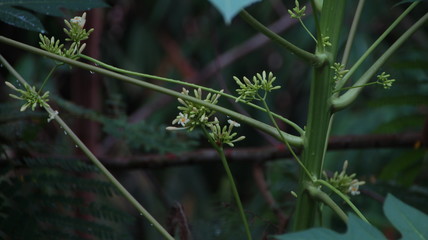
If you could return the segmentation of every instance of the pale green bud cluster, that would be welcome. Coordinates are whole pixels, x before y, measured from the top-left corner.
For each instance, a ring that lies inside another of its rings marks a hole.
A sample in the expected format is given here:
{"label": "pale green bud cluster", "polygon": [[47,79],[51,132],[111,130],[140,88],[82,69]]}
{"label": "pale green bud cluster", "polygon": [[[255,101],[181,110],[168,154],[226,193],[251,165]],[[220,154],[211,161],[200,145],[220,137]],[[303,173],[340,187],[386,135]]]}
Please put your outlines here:
{"label": "pale green bud cluster", "polygon": [[[242,81],[238,78],[234,76],[233,78],[240,87],[236,90],[239,96],[235,101],[245,100],[243,101],[261,100],[265,97],[266,93],[280,88],[280,86],[274,86],[273,83],[276,79],[271,71],[267,76],[265,71],[263,71],[262,74],[257,73],[256,76],[253,76],[252,81],[246,77],[243,77]],[[265,93],[263,97],[259,94],[259,90],[263,90]]]}
{"label": "pale green bud cluster", "polygon": [[[228,121],[229,125],[221,127],[219,121],[215,116],[213,121],[211,117],[215,114],[214,110],[191,101],[178,98],[178,100],[182,105],[177,108],[181,111],[172,122],[173,125],[181,125],[181,127],[167,127],[167,130],[180,130],[185,129],[192,131],[196,127],[200,127],[211,130],[207,135],[216,145],[221,146],[227,144],[233,148],[235,142],[245,139],[244,136],[237,137],[237,133],[233,132],[232,131],[234,127],[239,127],[240,124],[230,119]],[[218,100],[221,95],[218,93],[216,94],[208,93],[204,99],[200,88],[193,91],[195,98],[213,104],[217,104]],[[190,91],[184,88],[181,93],[188,96]],[[221,89],[220,93],[224,91]]]}
{"label": "pale green bud cluster", "polygon": [[357,175],[354,173],[350,175],[346,175],[346,170],[348,166],[348,161],[345,161],[343,165],[342,171],[339,173],[336,171],[331,178],[327,176],[326,172],[323,172],[324,176],[326,179],[330,184],[341,192],[345,194],[357,195],[360,194],[359,190],[359,186],[360,186],[366,183],[364,181],[360,181],[354,177]]}
{"label": "pale green bud cluster", "polygon": [[238,127],[241,125],[240,124],[230,119],[228,121],[229,125],[224,125],[226,126],[221,127],[217,118],[215,117],[214,121],[207,124],[211,131],[209,134],[209,136],[213,141],[215,143],[219,146],[223,144],[227,144],[232,147],[234,147],[234,142],[237,142],[242,140],[246,138],[243,136],[237,137],[237,133],[232,131],[234,127]]}
{"label": "pale green bud cluster", "polygon": [[295,6],[292,10],[288,10],[289,15],[290,13],[291,18],[300,19],[305,16],[306,6],[304,6],[301,8],[300,9],[300,4],[298,0],[295,0]]}
{"label": "pale green bud cluster", "polygon": [[79,58],[78,55],[82,53],[86,46],[86,43],[80,43],[89,38],[89,36],[94,30],[93,28],[87,31],[84,27],[86,20],[86,12],[81,17],[79,16],[75,17],[69,21],[65,20],[64,21],[67,28],[64,28],[64,31],[68,37],[64,40],[72,42],[67,50],[62,43],[58,40],[53,37],[49,38],[41,34],[39,36],[40,40],[39,44],[41,48],[49,52],[75,60]]}
{"label": "pale green bud cluster", "polygon": [[344,65],[340,63],[334,63],[331,67],[334,71],[334,75],[333,80],[336,82],[342,80],[345,75],[345,74],[349,72],[349,70],[346,70]]}
{"label": "pale green bud cluster", "polygon": [[390,74],[385,74],[387,73],[383,72],[379,75],[377,75],[377,80],[376,82],[381,85],[383,85],[384,89],[390,89],[392,85],[393,82],[395,82],[395,79],[390,79]]}
{"label": "pale green bud cluster", "polygon": [[8,87],[17,92],[21,94],[21,96],[13,95],[15,94],[9,94],[9,96],[16,99],[25,101],[25,103],[21,106],[20,111],[24,111],[29,107],[31,107],[32,111],[34,111],[38,104],[40,107],[47,105],[47,101],[49,101],[48,96],[49,98],[49,92],[47,91],[41,96],[37,93],[35,88],[34,86],[32,87],[27,84],[24,85],[25,89],[25,90],[20,89],[15,87],[12,83],[6,81],[5,83]]}

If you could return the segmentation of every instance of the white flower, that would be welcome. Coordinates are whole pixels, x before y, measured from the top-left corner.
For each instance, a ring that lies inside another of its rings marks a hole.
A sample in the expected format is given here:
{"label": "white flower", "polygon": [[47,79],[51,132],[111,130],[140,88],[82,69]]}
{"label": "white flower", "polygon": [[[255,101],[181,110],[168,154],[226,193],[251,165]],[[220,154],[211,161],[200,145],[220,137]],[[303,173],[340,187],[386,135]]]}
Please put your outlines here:
{"label": "white flower", "polygon": [[56,117],[54,116],[58,116],[59,112],[55,110],[52,114],[49,114],[49,118],[47,120],[48,123]]}
{"label": "white flower", "polygon": [[86,11],[81,17],[79,16],[75,16],[74,18],[70,19],[70,23],[75,24],[76,24],[81,28],[83,28],[86,22]]}
{"label": "white flower", "polygon": [[237,122],[233,120],[229,119],[227,122],[231,125],[233,125],[235,127],[240,127],[240,124]]}
{"label": "white flower", "polygon": [[360,191],[358,191],[358,188],[366,182],[363,181],[359,182],[354,180],[351,184],[350,186],[349,184],[348,192],[350,192],[352,196],[359,195],[360,193]]}
{"label": "white flower", "polygon": [[188,119],[188,115],[186,114],[184,114],[180,112],[176,119],[173,120],[172,124],[178,124],[183,126],[184,128],[185,126],[190,120]]}

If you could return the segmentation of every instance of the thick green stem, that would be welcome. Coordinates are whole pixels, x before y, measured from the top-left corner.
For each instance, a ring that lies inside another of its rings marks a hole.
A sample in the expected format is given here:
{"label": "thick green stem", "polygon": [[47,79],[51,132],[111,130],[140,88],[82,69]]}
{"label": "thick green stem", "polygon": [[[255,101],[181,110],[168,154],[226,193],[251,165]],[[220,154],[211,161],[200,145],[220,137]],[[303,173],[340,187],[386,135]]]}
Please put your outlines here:
{"label": "thick green stem", "polygon": [[[193,102],[229,116],[234,119],[242,123],[245,123],[266,133],[280,140],[282,138],[277,134],[277,129],[267,124],[223,107],[209,103],[205,101],[186,95],[180,93],[173,90],[137,79],[91,65],[70,59],[54,54],[48,52],[13,40],[2,36],[0,36],[0,42],[40,55],[74,66],[94,72],[129,83],[142,87],[148,88],[161,93]],[[284,136],[290,144],[290,145],[299,147],[303,145],[302,137],[295,136],[287,133],[283,133]]]}
{"label": "thick green stem", "polygon": [[[332,115],[330,99],[332,93],[334,72],[330,67],[336,57],[337,53],[340,32],[346,1],[344,0],[324,0],[322,11],[320,18],[320,27],[322,36],[328,36],[332,46],[321,49],[317,49],[318,54],[324,54],[328,56],[328,62],[322,66],[314,69],[314,74],[311,83],[311,88],[308,117],[308,123],[304,140],[304,145],[302,161],[312,176],[318,179],[320,177],[324,160],[330,129],[330,124],[332,119]],[[316,219],[320,215],[318,204],[305,190],[313,180],[309,178],[301,171],[299,182],[299,190],[296,209],[294,216],[293,231],[301,230],[313,227],[319,225]]]}
{"label": "thick green stem", "polygon": [[[152,217],[150,213],[133,197],[126,189],[108,170],[86,146],[78,137],[68,126],[56,112],[46,103],[43,107],[53,118],[60,126],[64,131],[64,133],[68,135],[82,151],[93,163],[119,191],[140,213],[143,216],[154,226],[165,239],[174,240],[174,239],[162,226],[156,219]],[[11,74],[21,82],[21,84],[28,84],[22,76],[5,60],[1,54],[0,56],[0,62],[9,70]]]}

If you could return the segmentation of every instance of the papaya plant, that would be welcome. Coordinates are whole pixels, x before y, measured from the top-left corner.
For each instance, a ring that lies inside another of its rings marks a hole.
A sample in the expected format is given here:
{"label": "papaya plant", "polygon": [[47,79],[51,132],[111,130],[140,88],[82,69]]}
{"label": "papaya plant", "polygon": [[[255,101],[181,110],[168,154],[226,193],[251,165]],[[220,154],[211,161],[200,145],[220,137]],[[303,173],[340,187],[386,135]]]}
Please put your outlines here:
{"label": "papaya plant", "polygon": [[[348,162],[344,161],[343,170],[329,175],[324,167],[328,140],[334,124],[335,114],[349,107],[361,94],[365,86],[380,85],[379,91],[387,91],[399,80],[381,69],[384,64],[417,30],[425,25],[428,19],[428,14],[425,9],[424,14],[399,36],[367,69],[363,69],[363,64],[379,45],[414,9],[423,8],[421,1],[404,1],[399,4],[410,4],[359,58],[355,63],[350,64],[349,57],[364,5],[370,5],[363,0],[359,0],[352,23],[342,48],[344,23],[348,1],[342,0],[311,0],[306,3],[296,0],[293,7],[288,10],[289,17],[297,20],[313,43],[314,51],[304,50],[268,28],[243,8],[257,3],[257,0],[209,0],[224,16],[226,24],[233,28],[232,19],[237,15],[256,30],[303,61],[311,67],[310,93],[305,126],[301,126],[286,118],[271,111],[267,98],[271,92],[287,86],[277,85],[275,73],[263,71],[251,77],[231,76],[236,84],[236,95],[188,82],[131,71],[113,66],[84,54],[85,42],[96,29],[85,30],[86,13],[64,21],[67,38],[63,41],[53,36],[40,34],[40,48],[31,46],[0,35],[1,43],[55,60],[55,65],[40,87],[30,85],[8,62],[4,57],[0,56],[1,62],[20,83],[23,87],[16,86],[10,82],[5,83],[14,92],[10,96],[22,102],[21,111],[34,110],[38,107],[43,108],[48,114],[47,120],[57,122],[75,143],[129,202],[133,206],[144,216],[165,239],[175,239],[174,234],[166,230],[121,184],[68,126],[57,111],[49,105],[49,92],[43,90],[44,85],[59,66],[66,64],[177,98],[179,111],[167,129],[171,131],[186,131],[201,130],[209,143],[217,152],[227,176],[245,232],[246,239],[252,239],[253,235],[231,170],[223,147],[233,147],[247,138],[238,130],[242,123],[271,136],[284,144],[300,167],[298,175],[298,188],[290,194],[297,198],[291,231],[295,232],[321,226],[322,206],[327,206],[349,226],[349,231],[344,237],[327,230],[314,229],[309,232],[275,236],[278,239],[310,239],[321,236],[327,239],[352,239],[361,231],[377,236],[382,236],[377,230],[370,226],[370,220],[352,203],[352,196],[360,194],[359,188],[366,183],[358,179],[355,173],[347,174]],[[393,197],[388,197],[385,207],[385,214],[404,235],[403,222],[394,210],[409,211],[411,218],[426,219],[424,215],[409,209]],[[227,98],[264,112],[271,122],[267,123],[219,105],[219,98]],[[181,92],[138,79],[137,77],[158,80],[182,86]],[[417,222],[411,221],[408,236],[418,235],[422,239],[428,237],[419,226],[412,228]],[[358,217],[347,215],[337,202],[337,198],[346,203]],[[292,128],[297,134],[283,131],[276,121],[281,121]],[[304,17],[312,17],[315,31],[305,25]],[[42,33],[42,27],[29,27]],[[364,73],[356,78],[357,70]],[[220,114],[227,116],[228,120],[224,121]],[[91,65],[80,60],[90,61]],[[313,13],[307,12],[310,7]]]}

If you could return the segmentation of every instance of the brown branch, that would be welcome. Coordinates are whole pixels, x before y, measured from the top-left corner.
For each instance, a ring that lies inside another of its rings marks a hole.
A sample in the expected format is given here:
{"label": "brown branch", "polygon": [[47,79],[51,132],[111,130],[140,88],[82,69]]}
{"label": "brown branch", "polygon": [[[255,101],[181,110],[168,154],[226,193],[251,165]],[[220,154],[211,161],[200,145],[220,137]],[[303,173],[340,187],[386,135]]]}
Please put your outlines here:
{"label": "brown branch", "polygon": [[[200,149],[190,152],[183,153],[156,155],[157,154],[126,157],[113,158],[98,156],[107,168],[118,170],[143,169],[146,168],[162,168],[166,167],[220,162],[216,151],[212,149]],[[371,149],[372,148],[417,148],[425,145],[423,141],[421,133],[404,133],[400,134],[361,135],[363,136],[352,135],[331,137],[329,141],[328,148],[330,150]],[[226,149],[225,153],[229,162],[249,163],[272,161],[287,158],[291,158],[289,151],[285,149],[282,144],[277,146],[271,146],[252,148],[242,148]],[[40,157],[59,158],[64,159],[64,156],[37,156]],[[71,159],[86,159],[82,157],[68,157]],[[0,162],[0,166],[6,165],[6,162]]]}
{"label": "brown branch", "polygon": [[265,179],[263,165],[261,164],[255,164],[253,167],[253,175],[256,182],[256,184],[261,194],[273,212],[277,217],[278,220],[277,233],[283,233],[288,224],[289,220],[289,216],[282,211],[278,206],[277,202],[276,201],[269,190],[269,187]]}

